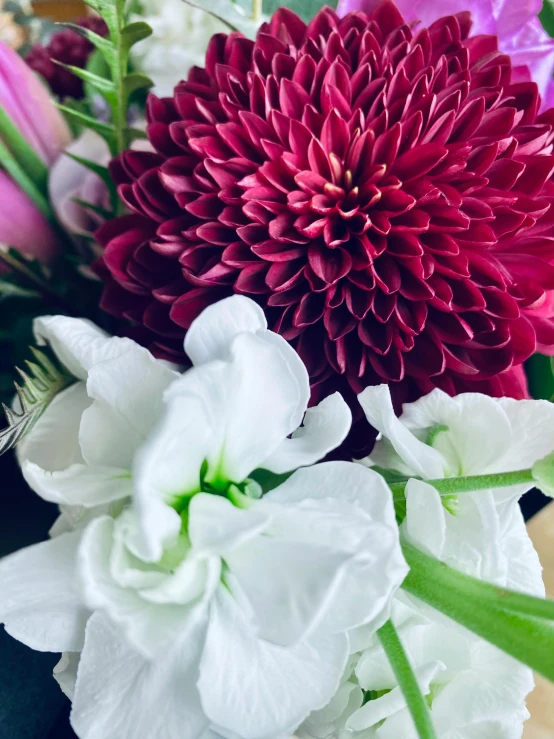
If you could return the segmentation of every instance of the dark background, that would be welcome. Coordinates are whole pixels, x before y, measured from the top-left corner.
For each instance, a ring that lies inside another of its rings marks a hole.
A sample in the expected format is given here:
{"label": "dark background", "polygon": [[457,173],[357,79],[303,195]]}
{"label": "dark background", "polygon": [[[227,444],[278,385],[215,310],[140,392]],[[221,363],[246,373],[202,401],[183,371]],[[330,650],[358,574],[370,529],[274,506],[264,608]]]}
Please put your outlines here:
{"label": "dark background", "polygon": [[[0,739],[76,739],[68,723],[69,705],[52,676],[53,667],[59,659],[58,655],[35,652],[11,638],[0,626]],[[0,509],[2,517],[0,521],[0,557],[10,552],[47,538],[48,531],[57,514],[56,507],[43,501],[30,491],[23,481],[12,454],[0,458]],[[549,500],[535,490],[523,497],[522,506],[526,518],[530,517],[546,504]]]}

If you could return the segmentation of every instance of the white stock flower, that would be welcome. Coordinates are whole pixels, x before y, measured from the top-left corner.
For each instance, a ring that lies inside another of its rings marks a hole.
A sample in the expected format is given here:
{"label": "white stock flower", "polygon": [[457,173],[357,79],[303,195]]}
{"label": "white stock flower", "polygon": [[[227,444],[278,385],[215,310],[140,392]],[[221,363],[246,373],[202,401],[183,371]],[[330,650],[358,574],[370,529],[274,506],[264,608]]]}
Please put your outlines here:
{"label": "white stock flower", "polygon": [[[359,465],[339,461],[308,467],[342,442],[350,427],[350,410],[338,394],[306,412],[310,388],[306,369],[291,346],[268,330],[262,310],[250,300],[236,296],[209,307],[188,331],[185,348],[195,367],[180,376],[126,339],[108,339],[87,323],[70,319],[45,319],[37,325],[61,361],[80,380],[49,408],[20,451],[27,480],[40,495],[75,509],[87,507],[86,522],[46,543],[18,552],[0,563],[0,618],[10,633],[34,648],[47,651],[82,652],[76,672],[74,657],[66,657],[56,677],[73,700],[72,723],[80,739],[207,739],[209,730],[252,739],[272,739],[293,732],[311,711],[325,706],[337,690],[349,652],[347,630],[363,625],[374,631],[388,618],[392,597],[406,574],[390,492],[380,475]],[[248,476],[259,467],[280,474],[297,470],[285,482],[259,500],[260,487]]]}
{"label": "white stock flower", "polygon": [[[207,48],[212,36],[219,33],[231,33],[228,25],[209,13],[201,9],[207,0],[199,0],[196,4],[201,7],[193,7],[182,0],[141,0],[142,13],[131,18],[135,21],[146,21],[151,27],[153,32],[151,36],[134,46],[131,52],[134,64],[141,72],[149,76],[154,82],[153,92],[159,96],[172,96],[175,86],[181,81],[186,79],[189,71],[194,66],[204,67]],[[251,21],[232,0],[219,0],[211,3],[219,18],[223,18],[250,37],[255,33],[258,24]]]}
{"label": "white stock flower", "polygon": [[[483,640],[477,638],[452,622],[436,623],[426,618],[422,612],[396,599],[392,618],[422,690],[430,706],[430,713],[438,739],[520,739],[524,721],[528,716],[524,700],[533,686],[531,671]],[[358,651],[351,656],[349,671],[334,699],[324,710],[313,713],[296,733],[302,739],[417,739],[417,734],[404,697],[385,653],[377,637],[361,630],[352,641]]]}
{"label": "white stock flower", "polygon": [[[477,393],[464,393],[452,398],[438,388],[413,403],[405,404],[400,419],[395,416],[388,385],[366,388],[358,397],[368,420],[381,434],[366,464],[395,469],[408,476],[417,476],[427,479],[505,472],[527,468],[554,450],[554,404],[543,400],[517,400],[510,398],[493,398]],[[515,489],[519,495],[533,487],[533,482]]]}

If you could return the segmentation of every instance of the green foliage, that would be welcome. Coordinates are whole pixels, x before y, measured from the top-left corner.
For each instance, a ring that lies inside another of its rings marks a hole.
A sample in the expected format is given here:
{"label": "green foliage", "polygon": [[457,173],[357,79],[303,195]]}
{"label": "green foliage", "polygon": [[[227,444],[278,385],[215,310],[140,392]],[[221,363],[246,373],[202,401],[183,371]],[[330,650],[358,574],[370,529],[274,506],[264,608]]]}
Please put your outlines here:
{"label": "green foliage", "polygon": [[539,354],[535,354],[527,360],[525,367],[531,396],[536,399],[551,399],[554,394],[554,373],[551,358]]}
{"label": "green foliage", "polygon": [[59,392],[74,382],[74,378],[62,368],[58,367],[45,353],[35,348],[31,348],[35,361],[26,361],[27,371],[17,369],[23,381],[21,385],[14,383],[20,408],[16,410],[3,404],[4,411],[8,425],[4,430],[0,431],[0,455],[12,448],[31,430],[49,404]]}
{"label": "green foliage", "polygon": [[21,169],[31,178],[42,194],[46,194],[47,190],[48,176],[48,169],[44,162],[43,162],[3,108],[0,105],[0,137]]}
{"label": "green foliage", "polygon": [[129,54],[132,46],[150,35],[152,31],[145,22],[126,23],[125,0],[86,0],[86,3],[103,17],[109,29],[109,37],[105,38],[89,30],[69,23],[69,27],[89,40],[99,52],[93,56],[87,69],[82,69],[68,65],[62,65],[85,82],[86,88],[100,94],[111,110],[111,119],[109,123],[100,122],[87,112],[64,105],[60,106],[68,118],[78,125],[94,130],[104,138],[109,147],[111,154],[115,156],[128,148],[133,140],[143,134],[128,126],[128,110],[130,98],[136,91],[148,89],[152,84],[149,77],[129,72]]}
{"label": "green foliage", "polygon": [[542,9],[539,14],[539,18],[543,26],[547,32],[551,37],[554,37],[554,3],[550,0],[544,0]]}
{"label": "green foliage", "polygon": [[554,625],[554,602],[506,590],[461,573],[404,543],[403,551],[410,570],[402,586],[405,590],[450,618],[550,680],[554,682]]}

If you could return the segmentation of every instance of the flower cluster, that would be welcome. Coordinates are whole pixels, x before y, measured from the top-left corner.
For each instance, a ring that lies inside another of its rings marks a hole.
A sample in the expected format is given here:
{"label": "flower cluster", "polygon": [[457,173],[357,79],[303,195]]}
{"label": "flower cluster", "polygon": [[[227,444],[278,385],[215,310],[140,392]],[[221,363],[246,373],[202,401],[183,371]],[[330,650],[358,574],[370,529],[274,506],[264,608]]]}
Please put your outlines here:
{"label": "flower cluster", "polygon": [[112,169],[131,214],[108,224],[97,236],[105,247],[102,274],[109,273],[103,306],[109,311],[142,324],[150,334],[150,347],[161,356],[180,356],[182,335],[205,306],[235,292],[250,296],[263,306],[272,327],[291,342],[307,365],[316,399],[338,389],[352,397],[369,385],[389,382],[399,386],[394,397],[403,398],[440,386],[451,394],[465,388],[521,397],[525,394],[520,365],[535,349],[549,353],[554,343],[551,317],[554,282],[549,244],[552,237],[552,112],[539,114],[540,99],[535,83],[513,81],[511,58],[498,51],[495,36],[471,36],[471,17],[464,13],[440,19],[428,29],[412,30],[388,0],[369,13],[353,12],[341,18],[326,8],[307,25],[289,11],[279,10],[253,42],[234,34],[212,38],[203,69],[195,68],[169,99],[148,99],[148,136],[157,154],[123,153]]}
{"label": "flower cluster", "polygon": [[[376,635],[390,616],[403,637],[438,730],[479,726],[517,727],[525,717],[524,700],[533,683],[530,671],[477,638],[457,634],[457,627],[398,590],[407,573],[390,488],[372,464],[426,479],[528,467],[554,448],[554,406],[542,401],[498,401],[475,394],[452,399],[438,390],[394,416],[388,387],[368,388],[359,399],[372,424],[384,433],[370,461],[316,463],[345,439],[352,415],[338,393],[308,411],[309,381],[305,365],[286,341],[268,330],[262,310],[253,302],[237,295],[207,308],[191,326],[184,346],[194,366],[182,374],[128,339],[109,338],[85,320],[46,316],[36,323],[36,338],[48,344],[75,381],[54,400],[17,451],[25,480],[43,498],[61,506],[50,540],[12,555],[0,562],[0,616],[9,634],[35,649],[65,652],[55,676],[73,701],[72,724],[81,738],[202,737],[208,729],[244,739],[268,739],[298,731],[300,737],[346,736],[412,736],[406,701],[388,666]],[[400,531],[406,543],[459,569],[500,585],[543,595],[540,567],[516,504],[523,487],[464,494],[456,506],[423,480],[411,479],[406,487],[405,514]],[[451,698],[466,690],[467,681],[496,700],[450,716]],[[263,495],[263,475],[274,474],[277,485]],[[493,426],[497,438],[488,451],[482,447]]]}

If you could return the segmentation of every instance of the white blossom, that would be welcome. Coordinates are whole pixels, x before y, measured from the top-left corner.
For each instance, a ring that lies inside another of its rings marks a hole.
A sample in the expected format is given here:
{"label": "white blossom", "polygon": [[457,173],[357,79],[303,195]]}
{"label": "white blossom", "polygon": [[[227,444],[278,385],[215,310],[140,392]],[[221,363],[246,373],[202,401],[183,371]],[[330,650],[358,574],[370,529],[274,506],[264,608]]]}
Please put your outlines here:
{"label": "white blossom", "polygon": [[[41,319],[36,329],[78,381],[55,400],[19,450],[26,480],[44,498],[63,504],[67,511],[54,539],[8,557],[0,563],[0,618],[10,633],[33,648],[67,653],[57,671],[57,679],[73,700],[72,724],[80,739],[206,739],[209,731],[252,739],[272,739],[293,732],[311,711],[323,708],[337,691],[349,653],[348,630],[364,626],[371,633],[388,619],[392,597],[406,574],[390,492],[380,475],[352,462],[331,462],[310,466],[343,441],[350,427],[350,411],[338,393],[307,412],[309,385],[307,370],[289,344],[268,330],[263,313],[253,301],[236,296],[208,308],[188,331],[185,348],[195,367],[181,375],[127,339],[110,339],[86,322],[62,318]],[[277,473],[295,473],[265,497],[251,474],[259,467]]]}

